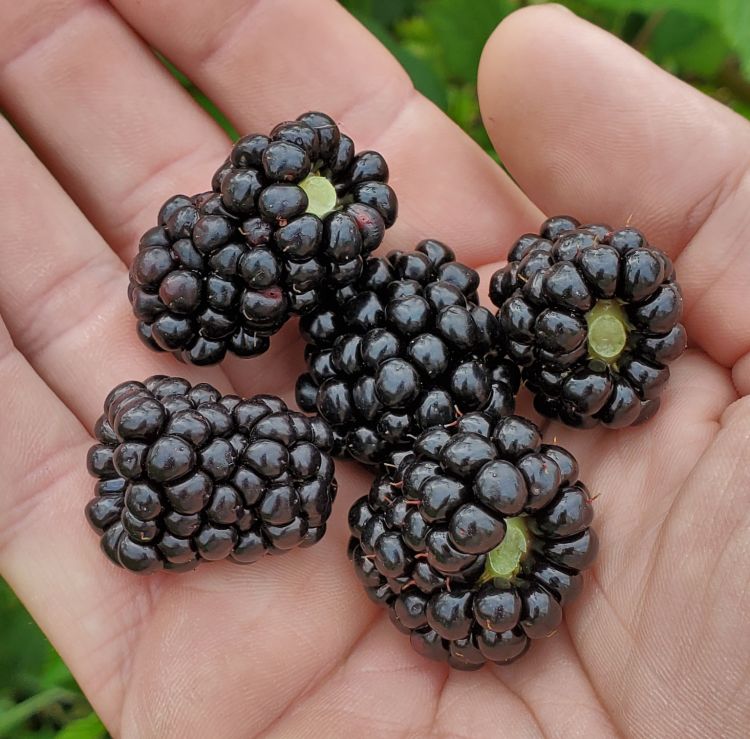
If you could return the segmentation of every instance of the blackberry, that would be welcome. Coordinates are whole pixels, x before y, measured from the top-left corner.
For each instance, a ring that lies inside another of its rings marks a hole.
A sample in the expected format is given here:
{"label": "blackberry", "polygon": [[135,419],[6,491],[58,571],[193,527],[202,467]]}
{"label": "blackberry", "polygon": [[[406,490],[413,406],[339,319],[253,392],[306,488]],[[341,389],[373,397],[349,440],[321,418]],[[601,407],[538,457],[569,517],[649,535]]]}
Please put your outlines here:
{"label": "blackberry", "polygon": [[272,242],[280,256],[292,265],[291,273],[305,272],[293,286],[300,295],[315,288],[315,281],[308,275],[313,269],[298,267],[312,262],[332,285],[349,284],[361,272],[363,259],[381,243],[385,230],[395,223],[398,208],[395,194],[388,184],[389,172],[385,159],[375,151],[356,152],[353,140],[341,132],[332,118],[320,112],[307,112],[294,121],[279,123],[268,136],[253,133],[235,142],[229,157],[215,174],[212,185],[214,192],[219,193],[224,207],[242,222],[242,230],[252,247],[262,247]]}
{"label": "blackberry", "polygon": [[95,495],[86,506],[86,518],[101,538],[102,551],[116,564],[134,572],[147,573],[162,569],[177,571],[192,570],[203,561],[227,559],[240,564],[254,563],[266,553],[279,554],[293,548],[311,546],[323,537],[337,488],[330,454],[331,430],[322,419],[291,411],[278,397],[262,394],[246,400],[234,395],[222,395],[208,384],[193,385],[178,377],[154,376],[143,382],[125,382],[109,393],[94,432],[99,442],[89,450],[87,461],[89,472],[96,478]]}
{"label": "blackberry", "polygon": [[299,326],[307,343],[306,354],[309,371],[297,380],[297,402],[303,410],[317,410],[332,426],[336,440],[335,452],[374,465],[396,449],[411,447],[414,437],[426,428],[451,424],[463,413],[480,409],[495,417],[512,412],[520,378],[515,366],[503,358],[498,324],[491,312],[477,304],[478,275],[474,270],[454,261],[454,253],[439,241],[422,241],[413,252],[394,251],[385,258],[369,258],[360,282],[331,294],[329,305],[303,318]]}
{"label": "blackberry", "polygon": [[350,541],[349,553],[357,575],[372,600],[388,607],[396,628],[409,635],[413,648],[428,658],[444,660],[457,669],[477,669],[487,662],[506,664],[522,656],[532,640],[550,636],[560,627],[564,607],[578,595],[582,581],[581,571],[592,564],[599,546],[591,524],[593,513],[590,495],[578,478],[578,464],[572,455],[561,447],[543,444],[539,430],[531,422],[513,415],[494,423],[481,413],[469,413],[450,429],[436,427],[421,434],[412,451],[398,453],[383,465],[368,494],[355,501],[349,512]]}
{"label": "blackberry", "polygon": [[378,152],[366,151],[355,154],[352,139],[341,133],[331,117],[310,111],[294,121],[277,125],[269,136],[254,134],[236,141],[229,157],[213,178],[213,191],[190,197],[179,195],[170,198],[160,209],[157,225],[144,234],[130,272],[129,294],[141,339],[153,350],[173,352],[181,360],[199,365],[220,362],[227,351],[246,358],[266,352],[270,338],[294,314],[303,314],[316,308],[321,294],[356,280],[362,271],[363,259],[381,243],[386,229],[394,223],[397,213],[397,198],[387,183],[388,165]]}
{"label": "blackberry", "polygon": [[641,232],[631,226],[616,231],[603,224],[581,225],[574,219],[563,215],[546,220],[538,234],[523,234],[510,251],[508,264],[493,275],[489,293],[498,310],[500,324],[508,338],[507,352],[523,369],[523,382],[535,394],[534,403],[540,413],[575,427],[592,427],[599,423],[612,428],[620,428],[646,421],[659,409],[661,393],[669,377],[669,363],[679,357],[686,347],[686,331],[680,322],[683,300],[671,260],[665,253],[650,246]]}

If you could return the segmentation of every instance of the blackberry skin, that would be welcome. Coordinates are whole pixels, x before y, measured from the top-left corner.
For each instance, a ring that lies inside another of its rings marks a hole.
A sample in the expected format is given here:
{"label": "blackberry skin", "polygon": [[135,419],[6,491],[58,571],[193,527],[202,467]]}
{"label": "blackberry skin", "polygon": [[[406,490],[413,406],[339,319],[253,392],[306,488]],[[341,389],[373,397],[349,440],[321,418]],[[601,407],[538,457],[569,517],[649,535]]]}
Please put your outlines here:
{"label": "blackberry skin", "polygon": [[102,549],[112,562],[132,572],[147,573],[162,569],[180,572],[194,569],[203,561],[227,559],[239,564],[253,563],[266,554],[281,554],[293,548],[311,546],[323,537],[337,489],[332,458],[328,452],[333,437],[324,420],[290,411],[281,399],[266,394],[247,399],[221,393],[208,384],[192,385],[180,377],[154,376],[142,382],[125,382],[113,389],[104,402],[104,413],[94,427],[98,443],[89,450],[87,461],[89,473],[96,478],[95,495],[86,506],[86,518],[101,538]]}
{"label": "blackberry skin", "polygon": [[505,665],[521,657],[533,640],[551,636],[561,624],[564,607],[578,595],[582,584],[581,571],[593,564],[599,544],[591,525],[593,514],[590,495],[578,478],[578,464],[572,455],[561,447],[542,444],[540,432],[531,422],[513,415],[494,423],[481,413],[469,413],[450,429],[435,428],[422,433],[412,451],[398,453],[383,465],[368,494],[355,501],[349,512],[350,541],[349,552],[357,576],[373,601],[388,607],[393,625],[409,636],[413,648],[425,657],[445,661],[457,669],[474,670],[489,662]]}
{"label": "blackberry skin", "polygon": [[212,364],[221,361],[228,352],[247,358],[261,354],[270,346],[269,337],[285,323],[290,314],[288,297],[282,282],[281,269],[270,251],[265,253],[267,264],[253,277],[254,252],[239,231],[240,223],[223,208],[220,197],[210,192],[190,197],[178,194],[165,202],[159,213],[157,226],[147,231],[140,240],[139,251],[131,265],[128,295],[137,321],[137,332],[142,341],[152,350],[172,352],[181,361],[198,365]]}
{"label": "blackberry skin", "polygon": [[545,221],[538,234],[521,235],[510,251],[508,264],[493,275],[489,295],[498,309],[499,322],[508,339],[507,353],[523,368],[523,381],[533,394],[537,411],[574,427],[593,427],[600,423],[611,428],[621,428],[647,421],[659,409],[661,393],[669,377],[669,364],[682,354],[688,341],[681,320],[683,300],[671,260],[665,253],[651,246],[641,232],[631,226],[617,230],[601,224],[582,225],[570,216],[556,216]]}
{"label": "blackberry skin", "polygon": [[304,295],[324,279],[332,286],[351,284],[361,272],[364,258],[381,244],[385,230],[394,224],[398,209],[396,195],[388,184],[389,170],[385,159],[376,151],[355,152],[353,140],[341,132],[332,118],[321,112],[307,112],[295,120],[277,124],[268,136],[253,134],[239,139],[234,145],[229,157],[215,174],[211,188],[220,195],[223,206],[243,223],[241,229],[251,246],[263,247],[272,242],[280,258],[288,262],[287,270],[300,302],[307,309],[314,301]]}
{"label": "blackberry skin", "polygon": [[349,456],[365,464],[376,464],[394,450],[411,447],[414,438],[424,429],[453,423],[461,414],[479,409],[494,417],[512,413],[520,379],[516,365],[504,359],[498,323],[491,311],[477,305],[476,289],[480,279],[473,269],[456,262],[452,250],[436,240],[422,241],[414,251],[394,251],[385,258],[370,257],[360,282],[331,294],[328,306],[303,318],[299,327],[307,343],[306,356],[309,371],[297,380],[297,402],[304,411],[317,411],[331,424],[336,440],[334,453]]}
{"label": "blackberry skin", "polygon": [[141,339],[153,350],[173,352],[182,361],[201,365],[219,362],[229,352],[246,358],[266,352],[270,339],[290,317],[314,310],[322,294],[355,281],[361,273],[364,258],[378,246],[397,215],[397,198],[388,184],[388,167],[382,156],[373,150],[356,153],[351,139],[340,132],[333,119],[321,113],[308,112],[295,121],[278,124],[268,137],[256,133],[236,141],[229,157],[212,179],[213,191],[193,196],[175,195],[160,210],[157,225],[144,234],[130,272],[129,295]]}

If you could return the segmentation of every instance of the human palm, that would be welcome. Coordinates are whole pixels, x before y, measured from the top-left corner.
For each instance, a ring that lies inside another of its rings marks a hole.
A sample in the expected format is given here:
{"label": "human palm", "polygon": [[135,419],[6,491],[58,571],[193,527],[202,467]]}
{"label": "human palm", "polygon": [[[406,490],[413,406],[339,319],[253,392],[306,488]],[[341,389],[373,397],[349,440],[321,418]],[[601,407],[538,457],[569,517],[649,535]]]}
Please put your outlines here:
{"label": "human palm", "polygon": [[[65,658],[105,723],[115,736],[449,736],[532,735],[741,736],[750,720],[750,528],[747,455],[750,436],[750,314],[747,309],[750,223],[750,125],[659,70],[614,39],[556,7],[532,8],[513,15],[490,40],[481,64],[479,89],[485,125],[518,186],[436,109],[413,91],[402,70],[335,2],[226,2],[210,8],[196,0],[115,0],[113,7],[95,2],[0,1],[0,25],[7,30],[0,56],[0,103],[30,146],[5,122],[0,123],[4,170],[0,180],[0,313],[0,406],[3,410],[0,450],[0,569]],[[374,146],[388,157],[402,212],[386,241],[405,248],[430,235],[444,240],[487,279],[515,237],[558,211],[619,226],[630,220],[674,258],[685,295],[685,320],[692,348],[675,364],[660,413],[645,426],[621,431],[574,431],[552,424],[545,433],[575,452],[595,503],[602,552],[563,628],[514,665],[461,674],[421,659],[359,587],[345,554],[347,505],[368,488],[370,475],[352,464],[339,464],[340,494],[327,537],[317,546],[246,567],[219,562],[185,575],[138,578],[115,569],[102,557],[82,515],[92,484],[83,467],[91,429],[111,386],[157,373],[183,375],[243,394],[274,392],[291,398],[303,351],[292,327],[276,337],[270,354],[256,360],[228,360],[216,369],[185,368],[139,344],[126,298],[127,264],[160,203],[173,192],[200,192],[229,147],[223,134],[151,55],[148,43],[186,71],[242,131],[261,130],[310,108],[330,112],[362,147]]]}

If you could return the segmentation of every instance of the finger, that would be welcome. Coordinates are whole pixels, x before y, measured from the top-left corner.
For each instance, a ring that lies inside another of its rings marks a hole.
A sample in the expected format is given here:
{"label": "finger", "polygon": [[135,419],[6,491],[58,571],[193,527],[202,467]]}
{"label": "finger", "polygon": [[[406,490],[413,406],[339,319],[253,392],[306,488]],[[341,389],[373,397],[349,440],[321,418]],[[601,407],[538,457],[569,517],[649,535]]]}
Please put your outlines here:
{"label": "finger", "polygon": [[[617,39],[557,6],[531,7],[513,14],[501,24],[485,48],[480,67],[479,90],[483,118],[499,155],[526,193],[548,214],[568,212],[585,220],[610,222],[616,228],[629,221],[643,229],[650,240],[675,255],[681,250],[678,272],[686,298],[686,321],[692,341],[728,367],[750,350],[750,316],[741,310],[750,273],[750,252],[745,248],[750,231],[745,212],[749,189],[750,125],[734,113],[667,74]],[[554,37],[555,44],[538,44],[537,39]],[[744,375],[743,388],[750,384],[750,376]]]}
{"label": "finger", "polygon": [[[479,96],[485,124],[499,155],[527,193],[546,213],[571,212],[592,220],[611,219],[620,224],[631,218],[663,245],[671,248],[684,245],[702,224],[716,200],[730,192],[725,187],[741,174],[749,158],[739,150],[750,138],[745,121],[665,72],[616,38],[579,18],[560,5],[529,8],[511,15],[499,26],[485,47],[479,71]],[[541,34],[555,32],[555,45],[530,43]]]}
{"label": "finger", "polygon": [[5,326],[0,322],[0,404],[4,412],[0,446],[0,571],[66,661],[102,719],[111,727],[115,721],[125,685],[118,672],[133,644],[133,622],[145,611],[148,596],[127,588],[124,579],[99,556],[94,536],[83,536],[83,506],[92,488],[84,464],[86,450],[93,442],[78,422],[35,373],[22,355],[14,348]]}
{"label": "finger", "polygon": [[596,588],[604,591],[604,597],[586,597],[581,619],[572,623],[571,633],[578,648],[590,640],[589,608],[603,615],[598,630],[619,628],[620,620],[636,620],[644,579],[654,558],[662,528],[693,469],[715,438],[719,419],[724,411],[737,397],[726,369],[719,367],[699,351],[690,350],[674,366],[673,374],[664,392],[659,413],[644,426],[596,434],[573,430],[553,422],[545,437],[560,444],[572,452],[579,462],[583,481],[592,494],[595,514],[594,527],[602,544],[596,567]]}
{"label": "finger", "polygon": [[377,148],[390,163],[391,183],[399,196],[400,216],[390,236],[391,243],[407,246],[429,235],[443,239],[458,249],[462,258],[474,264],[489,261],[497,252],[498,238],[527,227],[539,217],[536,210],[495,163],[428,101],[415,93],[405,73],[384,48],[337,3],[325,0],[250,3],[240,0],[225,2],[208,14],[199,0],[166,0],[145,4],[131,0],[116,0],[115,7],[148,42],[176,63],[227,113],[239,131],[268,130],[275,122],[292,118],[308,108],[325,110],[341,123],[360,148]]}
{"label": "finger", "polygon": [[750,353],[746,353],[739,359],[735,363],[732,368],[732,376],[733,382],[739,393],[743,396],[750,395]]}
{"label": "finger", "polygon": [[106,239],[127,261],[134,253],[140,233],[154,224],[158,208],[167,197],[179,192],[196,193],[210,188],[210,176],[228,152],[228,138],[189,96],[137,36],[107,4],[77,1],[34,0],[24,3],[0,2],[0,27],[14,29],[0,49],[0,107],[4,109],[49,168]]}
{"label": "finger", "polygon": [[184,375],[196,381],[208,381],[227,391],[230,385],[218,368],[200,370],[182,365],[171,357],[150,352],[137,338],[127,297],[127,270],[5,121],[0,121],[0,145],[6,161],[0,178],[0,237],[4,266],[0,279],[0,308],[17,348],[24,354],[39,374],[89,429],[100,413],[102,400],[115,384],[130,379],[141,379],[156,373]]}
{"label": "finger", "polygon": [[706,736],[743,736],[750,707],[750,684],[747,679],[747,667],[750,660],[750,636],[745,615],[750,604],[750,519],[748,515],[748,477],[746,463],[750,433],[750,409],[746,397],[731,405],[720,419],[720,427],[679,494],[652,550],[648,572],[637,584],[632,577],[623,601],[609,603],[595,592],[580,621],[587,638],[578,645],[590,671],[599,676],[600,693],[608,697],[608,707],[628,734],[683,736],[698,725]]}

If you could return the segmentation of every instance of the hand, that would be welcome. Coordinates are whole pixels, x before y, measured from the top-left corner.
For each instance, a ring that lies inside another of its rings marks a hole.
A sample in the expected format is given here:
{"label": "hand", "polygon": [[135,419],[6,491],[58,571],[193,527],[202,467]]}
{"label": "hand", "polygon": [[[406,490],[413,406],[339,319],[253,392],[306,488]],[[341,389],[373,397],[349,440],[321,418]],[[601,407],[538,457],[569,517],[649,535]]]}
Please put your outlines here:
{"label": "hand", "polygon": [[[750,435],[750,317],[746,302],[750,268],[750,125],[661,71],[616,40],[559,9],[539,6],[515,14],[491,37],[482,60],[479,89],[486,127],[517,185],[411,86],[405,75],[374,39],[333,2],[279,3],[232,0],[210,6],[195,0],[116,0],[113,8],[96,2],[1,2],[0,103],[30,146],[5,122],[0,123],[3,171],[0,177],[0,308],[5,326],[0,337],[0,506],[0,570],[56,645],[113,735],[129,737],[526,735],[742,736],[750,718],[750,540],[748,442]],[[318,546],[244,568],[221,562],[187,575],[138,578],[107,563],[82,513],[93,486],[83,462],[105,394],[117,383],[158,373],[180,374],[244,394],[275,392],[291,398],[303,351],[292,326],[260,360],[228,360],[216,369],[189,369],[140,345],[126,296],[127,268],[141,232],[153,224],[159,204],[174,192],[199,193],[228,149],[228,139],[155,60],[146,43],[173,60],[221,107],[241,132],[262,130],[311,108],[329,111],[362,148],[375,147],[387,156],[402,208],[388,242],[405,248],[430,235],[444,240],[487,278],[517,235],[538,226],[545,214],[563,213],[620,226],[629,219],[675,259],[685,295],[691,349],[675,365],[660,414],[642,429],[576,432],[553,425],[548,433],[577,454],[587,483],[595,493],[601,555],[563,629],[513,666],[460,674],[419,658],[359,587],[345,554],[347,505],[369,487],[368,473],[348,463],[338,465],[342,491],[328,535]]]}

